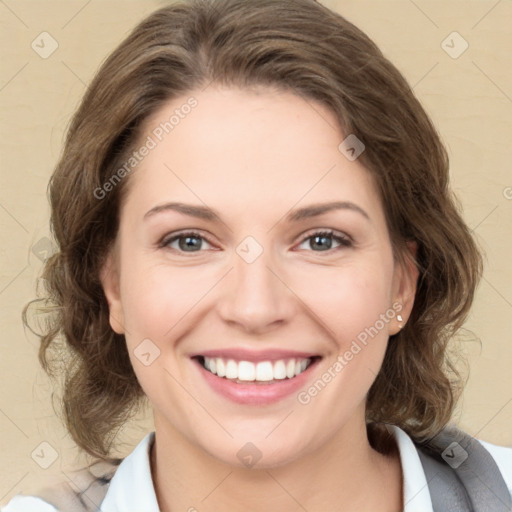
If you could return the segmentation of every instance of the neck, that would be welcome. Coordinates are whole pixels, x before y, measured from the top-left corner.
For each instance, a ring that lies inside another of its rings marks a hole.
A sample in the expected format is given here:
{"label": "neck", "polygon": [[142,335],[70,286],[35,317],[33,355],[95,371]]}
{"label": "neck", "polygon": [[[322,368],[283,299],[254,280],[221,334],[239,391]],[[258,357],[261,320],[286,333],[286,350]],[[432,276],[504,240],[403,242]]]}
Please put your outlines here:
{"label": "neck", "polygon": [[242,468],[229,465],[215,458],[189,441],[167,423],[162,425],[155,417],[155,442],[151,452],[152,476],[161,512],[190,511],[205,512],[223,510],[235,512],[250,510],[255,512],[273,510],[293,511],[314,510],[345,510],[395,512],[402,510],[402,477],[399,456],[395,446],[386,456],[371,448],[365,428],[352,428],[349,424],[334,438],[324,444],[322,448],[284,465],[266,469]]}

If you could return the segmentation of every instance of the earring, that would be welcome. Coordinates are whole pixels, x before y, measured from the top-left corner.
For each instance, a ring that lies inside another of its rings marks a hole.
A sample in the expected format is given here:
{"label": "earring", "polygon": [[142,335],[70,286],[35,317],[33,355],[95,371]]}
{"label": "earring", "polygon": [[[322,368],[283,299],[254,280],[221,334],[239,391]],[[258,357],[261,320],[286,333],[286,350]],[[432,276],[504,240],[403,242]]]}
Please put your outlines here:
{"label": "earring", "polygon": [[399,329],[402,329],[403,327],[403,318],[399,313],[397,316],[397,319],[399,323],[398,325]]}

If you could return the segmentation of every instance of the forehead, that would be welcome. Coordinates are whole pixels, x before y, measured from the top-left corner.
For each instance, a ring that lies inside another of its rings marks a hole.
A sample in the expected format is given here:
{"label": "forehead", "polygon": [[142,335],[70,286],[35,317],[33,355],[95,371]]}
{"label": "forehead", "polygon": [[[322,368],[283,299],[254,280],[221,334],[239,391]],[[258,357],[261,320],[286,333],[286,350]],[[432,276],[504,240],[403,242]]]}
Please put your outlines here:
{"label": "forehead", "polygon": [[250,90],[209,86],[205,91],[194,91],[169,101],[145,121],[136,148],[146,143],[152,147],[138,165],[137,170],[130,178],[134,182],[130,194],[135,194],[150,207],[164,199],[192,202],[217,203],[224,209],[227,200],[233,211],[245,212],[276,208],[286,211],[298,203],[312,203],[328,200],[357,200],[371,209],[379,208],[377,194],[371,175],[357,160],[349,161],[338,148],[345,137],[333,112],[320,103],[291,93],[264,88]]}

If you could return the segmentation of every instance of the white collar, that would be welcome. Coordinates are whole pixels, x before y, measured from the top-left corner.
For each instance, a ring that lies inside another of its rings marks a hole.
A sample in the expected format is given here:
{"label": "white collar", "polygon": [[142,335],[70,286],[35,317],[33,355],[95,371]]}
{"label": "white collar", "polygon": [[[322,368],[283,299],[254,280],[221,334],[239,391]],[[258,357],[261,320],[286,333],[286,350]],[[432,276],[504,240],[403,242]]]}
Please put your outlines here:
{"label": "white collar", "polygon": [[388,430],[394,435],[399,450],[403,479],[403,499],[404,507],[403,512],[434,512],[426,477],[417,449],[412,440],[405,431],[398,427],[393,425],[387,425]]}
{"label": "white collar", "polygon": [[150,449],[153,442],[155,433],[151,432],[142,439],[136,447],[120,464],[111,481],[106,495],[100,506],[100,512],[126,512],[130,511],[147,512],[160,512],[152,480],[150,462]]}
{"label": "white collar", "polygon": [[[149,452],[154,439],[154,431],[141,440],[132,453],[122,461],[110,483],[109,488],[100,508],[101,512],[125,512],[133,510],[140,512],[159,512],[158,505],[151,475]],[[404,507],[403,512],[433,512],[432,504],[425,474],[415,446],[411,438],[400,427],[388,425],[388,429],[394,436],[398,446],[403,474],[403,491]]]}

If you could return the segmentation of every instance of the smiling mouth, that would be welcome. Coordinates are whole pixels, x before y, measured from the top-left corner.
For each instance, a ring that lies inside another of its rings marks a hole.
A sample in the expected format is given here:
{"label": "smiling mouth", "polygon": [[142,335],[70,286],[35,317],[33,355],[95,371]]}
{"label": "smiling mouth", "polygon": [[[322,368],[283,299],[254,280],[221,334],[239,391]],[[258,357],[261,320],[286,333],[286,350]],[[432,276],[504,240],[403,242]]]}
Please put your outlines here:
{"label": "smiling mouth", "polygon": [[239,384],[265,385],[272,384],[293,379],[305,371],[315,362],[322,357],[316,356],[308,358],[289,358],[272,361],[261,361],[256,363],[249,361],[242,360],[238,361],[217,357],[196,356],[195,358],[204,369],[220,378]]}

